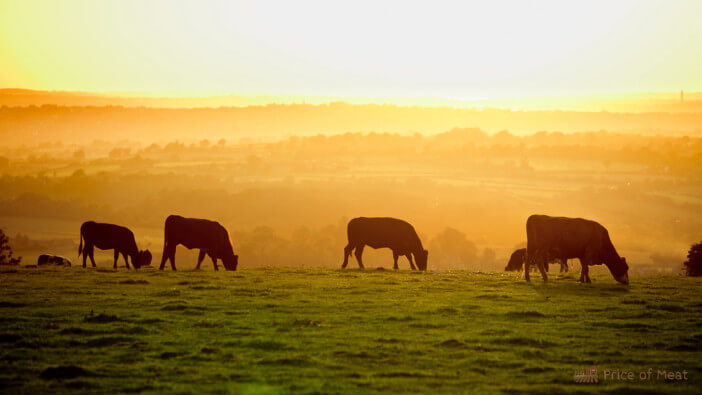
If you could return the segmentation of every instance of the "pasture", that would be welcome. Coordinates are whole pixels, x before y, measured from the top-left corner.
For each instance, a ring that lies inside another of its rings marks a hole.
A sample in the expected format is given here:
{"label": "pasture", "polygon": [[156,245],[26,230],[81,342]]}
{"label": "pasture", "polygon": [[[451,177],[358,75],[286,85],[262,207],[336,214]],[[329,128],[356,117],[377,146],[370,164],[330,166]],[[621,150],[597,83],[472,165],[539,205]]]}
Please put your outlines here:
{"label": "pasture", "polygon": [[[161,272],[148,268],[136,272],[103,268],[85,270],[75,266],[69,269],[4,268],[0,276],[0,389],[15,393],[86,391],[94,392],[261,393],[630,393],[695,393],[702,385],[702,307],[701,280],[676,276],[632,276],[630,286],[617,285],[609,274],[592,275],[593,284],[577,284],[577,272],[561,275],[552,272],[549,284],[537,278],[527,285],[520,274],[460,271],[417,272],[368,269],[364,271],[321,268],[243,268],[235,272],[191,271]],[[598,367],[598,384],[574,383],[574,371]],[[604,370],[634,372],[632,382],[603,377]],[[686,371],[687,382],[660,378],[657,371]],[[639,380],[639,372],[654,369],[650,379]]]}

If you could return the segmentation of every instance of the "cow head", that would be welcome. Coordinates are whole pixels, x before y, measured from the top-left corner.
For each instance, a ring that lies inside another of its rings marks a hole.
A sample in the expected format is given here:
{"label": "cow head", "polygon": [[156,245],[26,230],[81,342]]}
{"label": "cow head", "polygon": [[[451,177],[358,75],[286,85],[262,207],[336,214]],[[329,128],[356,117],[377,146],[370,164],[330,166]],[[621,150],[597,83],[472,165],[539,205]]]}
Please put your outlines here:
{"label": "cow head", "polygon": [[507,271],[518,271],[522,269],[522,267],[518,267],[514,264],[511,262],[509,262],[507,266],[506,266],[504,270]]}
{"label": "cow head", "polygon": [[416,263],[419,270],[426,271],[427,267],[428,257],[428,250],[423,250],[416,254],[415,257]]}
{"label": "cow head", "polygon": [[614,278],[619,282],[623,284],[628,285],[629,284],[628,271],[629,268],[624,257],[621,257],[613,263],[607,265]]}
{"label": "cow head", "polygon": [[520,271],[523,267],[524,263],[522,260],[516,259],[510,259],[510,260],[504,270],[507,271]]}
{"label": "cow head", "polygon": [[234,254],[232,254],[232,256],[228,258],[222,259],[223,264],[226,270],[231,271],[235,271],[238,265],[238,255]]}
{"label": "cow head", "polygon": [[152,256],[152,255],[149,250],[141,250],[138,255],[138,259],[132,262],[135,267],[135,268],[139,268],[143,266],[147,266],[151,264]]}
{"label": "cow head", "polygon": [[520,271],[523,267],[526,260],[526,249],[517,249],[511,255],[507,265],[504,270],[507,271]]}

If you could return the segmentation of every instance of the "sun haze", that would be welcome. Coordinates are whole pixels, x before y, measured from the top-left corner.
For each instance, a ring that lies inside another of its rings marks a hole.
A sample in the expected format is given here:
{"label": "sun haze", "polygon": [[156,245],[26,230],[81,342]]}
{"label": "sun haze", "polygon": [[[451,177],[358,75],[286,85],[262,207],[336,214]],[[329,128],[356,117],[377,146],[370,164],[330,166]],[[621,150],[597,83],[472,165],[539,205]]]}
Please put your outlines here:
{"label": "sun haze", "polygon": [[336,2],[116,1],[4,1],[0,1],[0,86],[52,90],[151,93],[161,95],[200,95],[217,93],[408,97],[444,97],[471,98],[657,91],[702,90],[702,25],[695,19],[702,15],[701,1],[652,2],[624,1],[566,2],[434,2],[430,3],[361,1],[340,4]]}
{"label": "sun haze", "polygon": [[0,0],[0,392],[17,393],[174,393],[548,393],[559,392],[684,393],[702,387],[702,282],[702,233],[702,0],[483,1],[348,0],[344,1]]}

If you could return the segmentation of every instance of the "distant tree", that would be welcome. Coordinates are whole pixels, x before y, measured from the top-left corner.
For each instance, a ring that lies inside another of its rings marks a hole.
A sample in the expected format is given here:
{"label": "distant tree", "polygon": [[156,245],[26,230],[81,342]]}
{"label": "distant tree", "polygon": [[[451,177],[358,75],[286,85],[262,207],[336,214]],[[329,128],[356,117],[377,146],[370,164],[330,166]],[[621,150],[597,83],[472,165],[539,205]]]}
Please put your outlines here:
{"label": "distant tree", "polygon": [[480,260],[483,265],[491,265],[495,263],[496,259],[496,255],[495,251],[491,248],[485,248],[482,253],[480,259]]}
{"label": "distant tree", "polygon": [[71,175],[71,177],[76,178],[81,178],[86,176],[85,170],[81,168],[74,170]]}
{"label": "distant tree", "polygon": [[474,243],[466,238],[465,233],[450,227],[446,227],[443,231],[434,237],[429,244],[429,250],[432,252],[434,261],[440,262],[441,266],[454,268],[459,267],[464,267],[474,264],[478,257],[478,250]]}
{"label": "distant tree", "polygon": [[689,276],[702,276],[702,242],[700,242],[691,246],[687,256],[688,260],[684,262],[686,274]]}
{"label": "distant tree", "polygon": [[109,158],[113,159],[117,159],[121,158],[126,157],[130,154],[131,150],[128,148],[114,148],[108,154]]}
{"label": "distant tree", "polygon": [[74,151],[73,155],[73,159],[78,160],[84,160],[85,158],[85,151],[81,149],[82,150],[78,150]]}
{"label": "distant tree", "polygon": [[1,229],[0,232],[0,265],[17,265],[21,262],[21,257],[15,258],[13,256],[12,250],[9,244],[9,239]]}

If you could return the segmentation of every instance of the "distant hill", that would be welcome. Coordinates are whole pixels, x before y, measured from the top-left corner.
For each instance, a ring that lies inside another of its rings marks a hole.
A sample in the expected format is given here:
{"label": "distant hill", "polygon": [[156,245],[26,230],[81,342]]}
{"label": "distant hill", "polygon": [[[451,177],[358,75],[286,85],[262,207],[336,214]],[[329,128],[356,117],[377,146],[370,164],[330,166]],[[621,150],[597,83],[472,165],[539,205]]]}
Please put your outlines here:
{"label": "distant hill", "polygon": [[477,127],[491,133],[507,130],[515,134],[535,133],[539,131],[562,132],[598,131],[603,130],[628,133],[702,136],[702,113],[625,113],[569,111],[515,111],[503,109],[477,109],[434,107],[405,107],[373,104],[359,105],[338,102],[320,105],[304,104],[289,105],[273,104],[261,106],[214,108],[155,108],[112,106],[66,106],[48,105],[25,107],[0,107],[0,136],[4,144],[15,145],[58,141],[77,142],[134,140],[145,142],[183,140],[252,138],[261,141],[296,135],[335,134],[349,132],[368,132],[410,134],[416,133],[433,134],[456,128]]}
{"label": "distant hill", "polygon": [[188,96],[161,97],[142,94],[77,92],[61,91],[45,91],[25,89],[0,89],[0,106],[40,106],[45,104],[63,106],[112,106],[168,108],[204,108],[257,106],[271,104],[324,104],[332,102],[343,102],[351,104],[371,104],[405,106],[467,108],[495,108],[499,109],[542,110],[630,112],[702,112],[702,92],[686,92],[684,103],[680,104],[680,92],[666,93],[645,93],[606,95],[554,96],[531,97],[502,99],[478,98],[420,98],[404,97],[400,98],[386,97],[352,97],[273,95],[245,96],[240,95]]}

